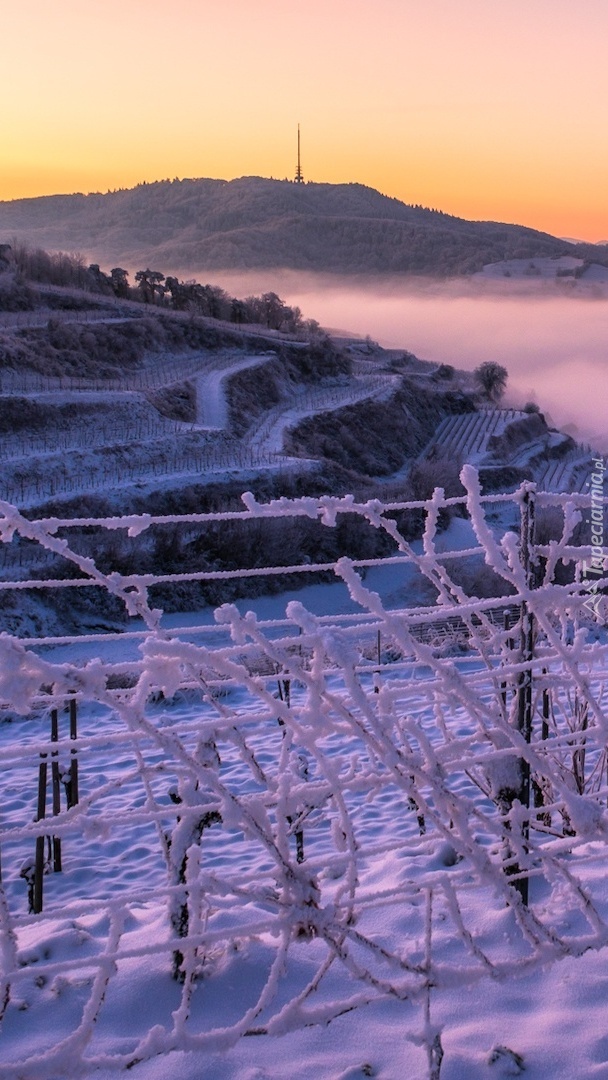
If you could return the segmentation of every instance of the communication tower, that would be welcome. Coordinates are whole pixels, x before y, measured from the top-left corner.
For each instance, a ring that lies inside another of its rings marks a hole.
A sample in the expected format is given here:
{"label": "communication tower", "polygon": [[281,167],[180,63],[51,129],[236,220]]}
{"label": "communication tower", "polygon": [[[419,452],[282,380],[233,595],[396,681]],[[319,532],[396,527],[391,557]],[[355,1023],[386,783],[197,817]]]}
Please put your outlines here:
{"label": "communication tower", "polygon": [[300,143],[300,126],[298,123],[297,144],[297,165],[295,177],[295,183],[304,183],[304,179],[302,170],[301,166]]}

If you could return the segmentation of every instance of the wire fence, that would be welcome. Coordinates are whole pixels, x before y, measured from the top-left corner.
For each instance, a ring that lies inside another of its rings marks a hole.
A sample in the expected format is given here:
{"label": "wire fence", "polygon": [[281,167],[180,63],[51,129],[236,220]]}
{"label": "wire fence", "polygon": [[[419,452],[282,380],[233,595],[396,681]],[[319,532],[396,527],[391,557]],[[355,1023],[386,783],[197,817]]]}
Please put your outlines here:
{"label": "wire fence", "polygon": [[[283,1034],[330,1021],[369,1002],[398,1001],[432,1078],[439,1077],[445,1048],[432,1016],[436,997],[451,986],[515,977],[608,943],[605,880],[608,722],[605,559],[591,539],[591,525],[608,501],[601,496],[540,493],[529,483],[510,495],[482,496],[474,469],[463,469],[467,499],[446,499],[439,489],[428,502],[358,502],[350,496],[277,500],[266,505],[245,494],[242,512],[27,521],[14,507],[0,503],[2,537],[40,545],[72,566],[69,578],[0,582],[0,591],[51,598],[85,588],[113,596],[138,623],[126,633],[27,638],[0,635],[0,699],[11,722],[0,726],[2,885],[0,908],[5,1054],[0,1076],[60,1075],[69,1068],[123,1070],[177,1049],[205,1052],[228,1048],[245,1035]],[[77,535],[116,535],[136,543],[160,527],[241,529],[257,539],[267,525],[291,531],[309,521],[331,532],[345,522],[362,524],[393,544],[385,556],[214,569],[127,574],[101,568],[93,554],[78,551]],[[247,579],[317,581],[320,572],[340,583],[352,609],[319,616],[301,599],[292,599],[281,617],[261,617],[224,602],[211,622],[170,628],[154,600],[154,589],[192,581],[237,584]],[[472,528],[469,548],[443,551],[439,516],[465,512]],[[387,579],[407,600],[422,583],[434,596],[418,606],[390,606],[383,598]],[[534,519],[547,508],[562,516],[557,536],[539,543]],[[419,631],[456,620],[464,649]],[[475,594],[485,565],[503,585],[485,600]],[[134,1004],[127,1027],[116,1019],[125,996]],[[489,525],[488,511],[512,522],[502,533]],[[413,515],[421,517],[421,541],[407,540]]]}
{"label": "wire fence", "polygon": [[134,452],[132,443],[125,444],[124,452],[94,461],[88,460],[76,469],[60,461],[52,472],[48,467],[40,475],[33,474],[28,461],[20,473],[7,476],[0,487],[0,493],[5,499],[23,506],[36,505],[49,499],[118,490],[128,485],[143,485],[153,483],[157,480],[194,483],[207,482],[216,474],[224,476],[227,472],[279,468],[286,471],[292,469],[305,470],[311,463],[289,457],[258,444],[251,445],[233,440],[220,440],[218,444],[181,448],[178,439],[174,438],[169,445],[155,449],[154,445],[143,444],[140,453]]}
{"label": "wire fence", "polygon": [[[88,419],[86,424],[76,421],[64,430],[10,437],[0,441],[0,450],[7,464],[0,485],[0,497],[22,506],[35,505],[52,498],[113,489],[129,484],[148,483],[154,479],[187,476],[194,479],[230,470],[309,467],[307,463],[289,458],[283,451],[284,430],[307,415],[338,409],[384,392],[388,386],[386,376],[362,379],[355,385],[327,385],[311,390],[302,386],[270,412],[240,440],[215,432],[212,438],[197,425],[137,414],[110,424]],[[81,461],[63,457],[61,450],[86,452]],[[104,454],[94,459],[87,452],[96,446],[105,450]],[[234,362],[232,358],[223,365],[229,371]]]}
{"label": "wire fence", "polygon": [[90,308],[71,310],[53,309],[53,308],[11,312],[0,311],[0,329],[20,329],[46,327],[51,320],[56,323],[67,323],[71,322],[86,323],[113,322],[123,322],[135,317],[130,313],[125,313],[124,309],[117,303],[114,310],[97,310]]}
{"label": "wire fence", "polygon": [[0,392],[14,394],[92,392],[96,393],[145,392],[176,384],[202,373],[209,374],[230,368],[244,354],[235,350],[216,355],[204,352],[185,357],[175,356],[169,362],[166,357],[150,358],[146,366],[132,372],[122,372],[117,378],[98,378],[70,375],[55,376],[36,372],[23,373],[6,369],[0,373]]}

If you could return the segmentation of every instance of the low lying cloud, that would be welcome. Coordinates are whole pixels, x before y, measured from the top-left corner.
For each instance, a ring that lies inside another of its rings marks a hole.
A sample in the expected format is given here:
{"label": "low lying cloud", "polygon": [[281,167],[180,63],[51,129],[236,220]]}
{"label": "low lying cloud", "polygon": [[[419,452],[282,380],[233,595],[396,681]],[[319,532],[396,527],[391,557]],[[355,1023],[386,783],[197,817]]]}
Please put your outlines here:
{"label": "low lying cloud", "polygon": [[509,372],[509,397],[515,405],[534,399],[560,425],[575,423],[585,437],[608,435],[607,413],[608,395],[608,301],[573,299],[538,294],[529,296],[484,294],[457,297],[448,290],[443,295],[408,292],[388,297],[370,293],[334,296],[326,291],[318,296],[317,319],[369,333],[384,345],[407,348],[423,358],[470,369],[487,360],[499,361]]}
{"label": "low lying cloud", "polygon": [[535,399],[559,426],[575,424],[582,438],[593,439],[601,450],[608,441],[608,296],[581,289],[577,296],[562,294],[554,283],[532,283],[527,281],[489,282],[476,279],[443,283],[424,281],[404,283],[398,279],[346,282],[337,278],[270,270],[247,274],[219,273],[192,275],[202,280],[211,280],[239,296],[273,290],[290,304],[298,304],[305,317],[315,318],[325,327],[370,337],[387,347],[406,349],[425,359],[471,369],[489,359],[503,364],[509,371],[508,401],[516,406]]}

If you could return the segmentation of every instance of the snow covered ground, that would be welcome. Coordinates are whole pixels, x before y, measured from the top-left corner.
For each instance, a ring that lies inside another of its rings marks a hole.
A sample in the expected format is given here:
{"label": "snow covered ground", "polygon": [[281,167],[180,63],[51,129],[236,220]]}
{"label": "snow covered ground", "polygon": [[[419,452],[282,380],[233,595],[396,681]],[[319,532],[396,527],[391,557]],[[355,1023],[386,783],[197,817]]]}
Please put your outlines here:
{"label": "snow covered ground", "polygon": [[[0,728],[3,888],[0,918],[3,971],[10,985],[2,1023],[0,1077],[53,1080],[79,1076],[108,1080],[122,1069],[147,1080],[179,1075],[182,1080],[358,1080],[369,1075],[392,1080],[488,1080],[524,1074],[534,1080],[590,1080],[608,1075],[608,1043],[603,1022],[608,996],[602,961],[608,938],[605,850],[608,825],[605,741],[608,719],[606,632],[581,616],[584,585],[528,587],[512,532],[498,543],[482,515],[473,471],[467,470],[470,522],[455,521],[452,537],[434,532],[441,499],[431,502],[422,547],[399,542],[398,558],[360,572],[343,559],[335,567],[344,585],[315,590],[261,601],[255,618],[244,604],[218,609],[214,628],[173,627],[147,606],[144,581],[107,579],[150,629],[134,651],[96,643],[98,656],[1,637],[0,698],[12,706]],[[522,663],[517,630],[499,631],[484,616],[492,604],[454,591],[448,556],[476,549],[516,591],[513,599],[533,609],[539,633],[532,661]],[[454,607],[469,624],[469,649],[436,650],[413,634],[414,624],[438,618],[438,607],[411,609],[414,569],[441,589],[440,613]],[[331,528],[339,512],[356,513],[398,538],[388,506],[337,499],[281,501],[265,508],[247,497],[248,515],[317,515]],[[42,826],[36,822],[40,754],[65,777],[77,749],[80,801]],[[62,840],[63,871],[45,875],[43,914],[27,914],[27,882],[20,876],[43,829]],[[524,756],[544,785],[525,841],[522,806],[504,799]],[[518,728],[521,677],[532,673],[533,739],[527,745]],[[78,700],[78,742],[69,738],[64,702]],[[573,495],[561,546],[566,545],[585,497]],[[522,904],[508,866],[529,879],[529,904]],[[59,706],[60,741],[49,743],[49,706]],[[540,739],[545,694],[550,694],[549,739]],[[368,647],[370,626],[381,630],[381,657]],[[509,500],[493,496],[487,509],[500,514]],[[29,526],[5,511],[5,528]],[[136,532],[148,523],[129,518],[124,526]]]}
{"label": "snow covered ground", "polygon": [[306,417],[341,408],[348,405],[390,394],[397,386],[400,380],[396,377],[376,374],[375,376],[359,376],[355,382],[344,379],[343,384],[321,385],[313,390],[305,389],[289,401],[283,402],[267,413],[248,435],[251,446],[261,454],[285,453],[283,445],[285,432]]}
{"label": "snow covered ground", "polygon": [[[202,475],[227,476],[240,472],[281,467],[307,469],[310,463],[295,462],[283,452],[284,431],[304,416],[335,409],[392,391],[399,380],[389,374],[364,375],[323,382],[313,389],[299,385],[240,439],[231,436],[225,387],[231,375],[277,358],[275,353],[244,354],[232,349],[218,354],[201,352],[195,356],[152,358],[146,370],[124,380],[124,386],[92,386],[89,381],[69,380],[77,385],[67,388],[64,380],[35,376],[9,377],[3,392],[27,397],[51,410],[45,433],[6,433],[0,445],[6,465],[0,484],[0,496],[23,507],[35,506],[52,497],[115,491],[152,482],[156,488],[160,477],[168,487],[195,481]],[[175,384],[190,379],[195,385],[197,418],[194,423],[171,421],[160,415],[145,397],[145,391]],[[52,409],[71,404],[75,412],[66,420]],[[95,404],[100,408],[98,417],[92,409]]]}
{"label": "snow covered ground", "polygon": [[[562,432],[549,431],[517,448],[509,459],[504,460],[505,465],[530,468],[531,463],[544,457],[549,459],[534,467],[539,490],[554,492],[583,491],[588,488],[590,476],[593,470],[593,459],[600,454],[588,444],[577,444],[564,453],[564,448],[569,442]],[[440,424],[432,440],[423,450],[420,458],[452,457],[456,460],[465,461],[477,466],[496,462],[489,453],[489,444],[491,437],[503,435],[510,423],[526,419],[528,414],[520,410],[508,409],[485,409],[473,413],[448,417]]]}
{"label": "snow covered ground", "polygon": [[[585,283],[599,283],[604,285],[608,283],[608,268],[596,263],[592,263],[586,266],[582,259],[571,256],[560,256],[558,257],[541,257],[506,260],[484,266],[482,270],[472,275],[472,279],[502,279],[506,277],[513,279],[534,279],[570,281],[576,280]],[[574,277],[578,271],[578,278]]]}

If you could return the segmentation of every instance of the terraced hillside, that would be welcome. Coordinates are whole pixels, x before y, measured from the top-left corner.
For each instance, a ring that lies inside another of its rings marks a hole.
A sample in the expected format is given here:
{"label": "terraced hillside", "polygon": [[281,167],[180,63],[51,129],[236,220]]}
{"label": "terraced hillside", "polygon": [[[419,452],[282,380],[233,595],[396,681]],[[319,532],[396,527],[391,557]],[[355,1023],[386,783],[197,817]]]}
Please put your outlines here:
{"label": "terraced hillside", "polygon": [[[488,408],[474,391],[471,375],[423,362],[405,351],[380,349],[368,340],[294,337],[224,324],[217,320],[151,312],[132,302],[113,302],[111,314],[88,307],[92,297],[66,289],[66,300],[78,303],[58,321],[46,310],[25,313],[33,322],[23,327],[0,315],[0,451],[3,463],[0,498],[31,514],[40,511],[78,517],[91,512],[126,512],[136,505],[144,512],[206,505],[231,506],[245,488],[274,497],[285,493],[322,492],[330,485],[371,498],[391,490],[417,498],[446,483],[445,464],[457,482],[458,468],[467,461],[478,466],[485,483],[497,490],[532,477],[549,491],[585,490],[591,470],[591,448],[578,446],[566,435],[550,430],[540,416],[511,409]],[[58,572],[51,555],[17,543],[3,545],[0,575]]]}
{"label": "terraced hillside", "polygon": [[438,427],[435,435],[420,457],[424,460],[431,461],[438,458],[451,459],[459,462],[475,464],[487,476],[494,471],[503,475],[505,469],[532,477],[542,490],[549,492],[581,492],[587,489],[595,451],[587,444],[576,444],[570,436],[548,428],[543,419],[536,414],[513,409],[484,408],[469,416],[458,415],[446,418]]}

